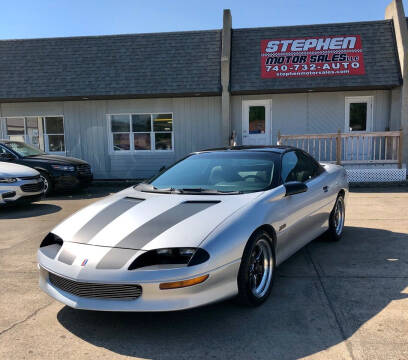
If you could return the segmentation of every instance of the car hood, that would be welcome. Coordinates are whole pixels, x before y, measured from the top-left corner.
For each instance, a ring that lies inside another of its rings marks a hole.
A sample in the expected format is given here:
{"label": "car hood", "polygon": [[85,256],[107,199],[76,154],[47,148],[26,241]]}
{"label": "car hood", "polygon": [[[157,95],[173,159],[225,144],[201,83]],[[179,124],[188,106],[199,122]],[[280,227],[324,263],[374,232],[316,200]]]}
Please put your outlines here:
{"label": "car hood", "polygon": [[54,164],[69,165],[80,165],[87,164],[87,162],[77,158],[55,155],[43,154],[45,155],[41,155],[31,156],[24,159],[26,160],[39,161],[46,162]]}
{"label": "car hood", "polygon": [[0,177],[26,177],[35,176],[39,175],[39,172],[29,167],[12,163],[6,162],[0,162]]}
{"label": "car hood", "polygon": [[139,192],[131,188],[97,202],[81,210],[67,219],[53,230],[53,233],[62,238],[64,242],[69,242],[99,246],[125,249],[146,250],[171,247],[198,247],[203,240],[221,223],[239,209],[253,201],[260,193],[254,193],[238,195],[186,195]]}

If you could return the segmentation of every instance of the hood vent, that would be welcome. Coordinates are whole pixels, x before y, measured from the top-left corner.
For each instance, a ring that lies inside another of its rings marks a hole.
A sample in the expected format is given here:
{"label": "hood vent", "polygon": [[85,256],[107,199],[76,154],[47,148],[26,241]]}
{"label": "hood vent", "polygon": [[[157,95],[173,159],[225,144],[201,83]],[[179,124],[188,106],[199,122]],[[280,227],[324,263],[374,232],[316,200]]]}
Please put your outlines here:
{"label": "hood vent", "polygon": [[123,199],[130,201],[132,201],[136,203],[139,203],[145,200],[145,199],[133,197],[128,197],[130,196],[126,197]]}

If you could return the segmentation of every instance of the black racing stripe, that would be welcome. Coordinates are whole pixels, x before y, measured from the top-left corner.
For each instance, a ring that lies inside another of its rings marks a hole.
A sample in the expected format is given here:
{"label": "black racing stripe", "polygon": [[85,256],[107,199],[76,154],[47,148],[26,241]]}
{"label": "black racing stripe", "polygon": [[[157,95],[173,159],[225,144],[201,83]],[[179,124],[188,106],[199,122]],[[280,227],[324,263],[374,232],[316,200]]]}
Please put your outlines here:
{"label": "black racing stripe", "polygon": [[90,242],[93,237],[106,226],[122,214],[139,203],[143,201],[143,199],[140,199],[127,197],[119,200],[113,203],[105,208],[97,214],[77,232],[74,236],[72,241],[79,243],[86,243]]}
{"label": "black racing stripe", "polygon": [[65,249],[59,254],[58,260],[68,265],[72,265],[76,257],[72,253]]}
{"label": "black racing stripe", "polygon": [[[182,221],[220,202],[218,201],[187,201],[172,208],[157,216],[141,226],[127,236],[116,245],[116,248],[141,249],[147,244],[161,234]],[[123,267],[131,258],[134,254],[128,252],[122,253],[120,257],[118,254],[117,249],[114,248],[106,254],[98,264],[96,268],[105,269],[117,269]]]}

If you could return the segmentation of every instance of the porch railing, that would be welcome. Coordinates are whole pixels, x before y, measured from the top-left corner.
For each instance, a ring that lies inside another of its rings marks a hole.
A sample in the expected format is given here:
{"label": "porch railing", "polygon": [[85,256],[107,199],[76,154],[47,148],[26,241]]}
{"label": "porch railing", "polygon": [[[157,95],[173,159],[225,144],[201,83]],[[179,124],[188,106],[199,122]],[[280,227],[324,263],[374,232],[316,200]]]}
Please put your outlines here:
{"label": "porch railing", "polygon": [[336,133],[314,134],[290,135],[282,135],[278,132],[278,144],[285,145],[291,145],[302,149],[308,152],[320,161],[333,162],[339,164],[398,164],[398,168],[402,168],[402,152],[403,140],[402,131],[369,132],[347,133],[342,133],[340,130]]}

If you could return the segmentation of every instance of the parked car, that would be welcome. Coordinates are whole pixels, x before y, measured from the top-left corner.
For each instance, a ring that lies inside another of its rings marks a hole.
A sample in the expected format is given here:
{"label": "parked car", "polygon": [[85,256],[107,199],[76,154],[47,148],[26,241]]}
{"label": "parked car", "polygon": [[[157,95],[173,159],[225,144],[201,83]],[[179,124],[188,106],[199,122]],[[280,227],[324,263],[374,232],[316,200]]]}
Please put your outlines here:
{"label": "parked car", "polygon": [[84,208],[54,228],[41,243],[38,253],[40,272],[40,287],[52,297],[73,308],[114,311],[163,311],[188,309],[237,295],[239,301],[250,306],[257,306],[264,302],[270,294],[277,266],[316,237],[326,232],[329,239],[336,241],[342,237],[348,188],[346,173],[343,167],[332,164],[322,165],[302,150],[291,147],[239,147],[193,153],[147,182],[127,189]]}
{"label": "parked car", "polygon": [[24,202],[28,203],[38,201],[43,197],[44,185],[39,172],[29,167],[6,162],[0,162],[0,205],[11,204],[15,204]]}
{"label": "parked car", "polygon": [[48,154],[34,147],[22,142],[7,140],[0,140],[0,161],[6,161],[31,167],[39,171],[44,184],[44,192],[46,196],[54,190],[65,190],[88,186],[93,181],[93,176],[90,165],[85,161],[75,158]]}

